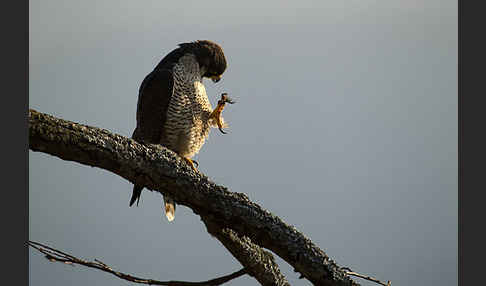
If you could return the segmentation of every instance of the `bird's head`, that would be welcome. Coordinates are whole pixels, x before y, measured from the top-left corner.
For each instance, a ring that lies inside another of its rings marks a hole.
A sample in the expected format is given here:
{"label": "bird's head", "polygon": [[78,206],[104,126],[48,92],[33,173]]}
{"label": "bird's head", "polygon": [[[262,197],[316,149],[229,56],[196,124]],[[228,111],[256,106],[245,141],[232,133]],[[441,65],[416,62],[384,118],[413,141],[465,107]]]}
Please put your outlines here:
{"label": "bird's head", "polygon": [[221,78],[227,66],[226,58],[222,49],[219,45],[211,41],[205,40],[200,40],[190,43],[179,44],[182,47],[189,47],[192,52],[196,57],[200,67],[200,69],[205,73],[201,76],[209,78],[214,82],[218,82]]}

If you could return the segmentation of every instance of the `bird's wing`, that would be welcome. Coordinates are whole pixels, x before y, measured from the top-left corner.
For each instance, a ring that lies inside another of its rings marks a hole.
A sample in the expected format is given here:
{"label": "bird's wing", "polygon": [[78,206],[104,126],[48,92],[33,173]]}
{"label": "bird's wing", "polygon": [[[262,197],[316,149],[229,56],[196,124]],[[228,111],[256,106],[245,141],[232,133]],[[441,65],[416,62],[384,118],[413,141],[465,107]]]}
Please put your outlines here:
{"label": "bird's wing", "polygon": [[132,136],[132,138],[138,141],[143,141],[148,143],[159,144],[163,135],[163,127],[165,123],[168,106],[173,93],[173,76],[171,70],[164,69],[158,70],[156,69],[146,76],[141,85],[139,90],[139,94],[137,106],[137,126]]}

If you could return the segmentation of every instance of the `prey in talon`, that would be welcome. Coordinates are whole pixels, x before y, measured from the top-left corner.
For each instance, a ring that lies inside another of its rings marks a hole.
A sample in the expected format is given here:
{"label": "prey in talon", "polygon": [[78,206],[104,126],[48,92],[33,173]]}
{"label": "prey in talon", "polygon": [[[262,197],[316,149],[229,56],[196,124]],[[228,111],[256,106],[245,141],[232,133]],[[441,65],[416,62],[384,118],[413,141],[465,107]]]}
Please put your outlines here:
{"label": "prey in talon", "polygon": [[222,128],[226,125],[222,119],[222,118],[221,114],[226,104],[226,103],[233,104],[235,103],[235,101],[229,97],[227,93],[222,93],[221,98],[218,102],[217,106],[216,107],[213,111],[210,116],[210,120],[211,119],[215,120],[218,127],[221,133],[226,134],[227,134]]}

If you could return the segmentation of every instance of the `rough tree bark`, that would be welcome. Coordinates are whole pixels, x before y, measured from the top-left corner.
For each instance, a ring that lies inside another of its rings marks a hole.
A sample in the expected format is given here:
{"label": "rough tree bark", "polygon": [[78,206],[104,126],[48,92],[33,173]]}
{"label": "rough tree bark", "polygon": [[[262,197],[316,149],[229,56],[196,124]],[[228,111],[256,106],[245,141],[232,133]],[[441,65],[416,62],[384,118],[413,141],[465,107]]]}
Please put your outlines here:
{"label": "rough tree bark", "polygon": [[289,285],[280,271],[271,254],[261,248],[269,249],[293,266],[295,270],[315,285],[360,285],[349,278],[345,271],[333,261],[309,239],[295,228],[253,202],[243,193],[230,192],[226,187],[213,183],[203,174],[194,172],[176,153],[158,145],[142,145],[131,139],[110,132],[106,130],[75,123],[44,114],[31,109],[29,113],[29,146],[31,150],[50,154],[65,160],[74,161],[87,165],[101,168],[112,172],[132,182],[144,185],[147,189],[164,193],[171,196],[178,204],[187,206],[200,216],[207,228],[208,232],[218,239],[262,285]]}

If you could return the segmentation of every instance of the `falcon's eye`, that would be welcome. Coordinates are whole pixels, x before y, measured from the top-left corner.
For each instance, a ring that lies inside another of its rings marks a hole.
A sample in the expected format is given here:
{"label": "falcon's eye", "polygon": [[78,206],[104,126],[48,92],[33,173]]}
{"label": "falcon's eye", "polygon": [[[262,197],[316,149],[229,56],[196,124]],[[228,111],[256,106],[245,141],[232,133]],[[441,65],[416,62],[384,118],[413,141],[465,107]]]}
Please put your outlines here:
{"label": "falcon's eye", "polygon": [[217,82],[221,79],[222,76],[220,75],[211,75],[210,77],[212,81],[216,83]]}

